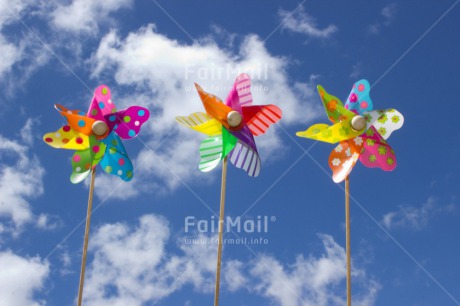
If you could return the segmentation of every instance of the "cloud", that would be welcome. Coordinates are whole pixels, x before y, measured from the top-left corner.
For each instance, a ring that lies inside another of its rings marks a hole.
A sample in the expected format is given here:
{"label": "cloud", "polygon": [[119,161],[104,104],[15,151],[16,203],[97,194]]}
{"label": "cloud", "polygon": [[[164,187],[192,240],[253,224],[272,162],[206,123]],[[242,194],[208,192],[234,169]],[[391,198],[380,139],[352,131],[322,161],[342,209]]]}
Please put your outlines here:
{"label": "cloud", "polygon": [[142,305],[147,302],[151,304],[168,296],[186,284],[190,284],[199,292],[212,292],[214,281],[213,277],[215,268],[213,259],[217,248],[203,244],[187,245],[181,243],[179,247],[179,255],[166,253],[166,244],[170,237],[168,222],[163,218],[152,215],[145,215],[140,218],[137,226],[130,226],[124,223],[107,224],[97,229],[90,242],[90,251],[94,253],[94,258],[89,267],[85,284],[84,305]]}
{"label": "cloud", "polygon": [[[30,153],[30,148],[25,144],[30,140],[28,137],[15,141],[0,135],[0,194],[2,194],[0,201],[0,217],[3,221],[3,227],[8,229],[15,234],[19,233],[25,224],[34,221],[34,215],[28,201],[34,199],[42,195],[44,191],[43,186],[43,176],[45,172],[38,158],[32,153]],[[22,130],[19,135],[27,135]],[[27,122],[25,129],[30,128]],[[44,225],[43,220],[38,223]]]}
{"label": "cloud", "polygon": [[337,26],[332,24],[328,25],[327,27],[322,29],[318,28],[315,18],[309,15],[301,5],[296,11],[292,12],[283,10],[279,10],[278,14],[282,23],[282,28],[293,32],[303,34],[309,37],[316,38],[328,38],[338,30]]}
{"label": "cloud", "polygon": [[396,229],[407,228],[416,231],[425,228],[428,224],[431,218],[437,214],[444,212],[452,212],[456,207],[452,204],[441,206],[433,197],[429,197],[426,202],[419,206],[414,206],[404,205],[400,206],[398,210],[390,212],[384,215],[381,222],[387,229]]}
{"label": "cloud", "polygon": [[15,90],[23,85],[37,69],[43,66],[49,60],[49,54],[35,36],[35,34],[28,31],[21,32],[17,30],[9,31],[9,27],[18,25],[22,26],[20,22],[26,15],[30,16],[39,15],[41,2],[29,0],[14,0],[12,1],[0,0],[0,48],[2,51],[0,54],[0,82],[2,82],[3,94],[10,96]]}
{"label": "cloud", "polygon": [[397,12],[397,5],[396,3],[392,3],[387,5],[382,9],[381,14],[384,18],[384,24],[386,25],[390,25],[394,19]]}
{"label": "cloud", "polygon": [[358,62],[352,66],[352,71],[349,76],[351,77],[349,78],[355,79],[355,80],[359,78],[362,73],[363,63],[360,61]]}
{"label": "cloud", "polygon": [[[168,222],[164,218],[150,214],[140,217],[137,225],[129,225],[125,223],[106,224],[97,229],[90,242],[90,252],[94,255],[88,269],[88,277],[85,283],[85,305],[129,305],[134,306],[155,303],[167,297],[187,285],[191,285],[196,292],[208,294],[212,294],[214,287],[216,245],[209,242],[216,237],[200,234],[193,238],[177,236],[178,249],[173,250],[169,244],[171,236]],[[319,235],[324,247],[324,252],[319,257],[298,255],[294,264],[282,263],[272,256],[260,255],[246,263],[226,257],[223,268],[221,290],[235,293],[241,290],[248,290],[281,306],[299,305],[302,300],[305,305],[339,305],[344,304],[343,288],[345,275],[345,252],[329,235]],[[381,286],[376,281],[368,277],[363,269],[355,264],[353,274],[355,281],[355,305],[372,306]]]}
{"label": "cloud", "polygon": [[99,25],[104,22],[106,23],[113,22],[111,14],[125,8],[130,8],[133,4],[133,0],[107,0],[103,1],[83,0],[75,0],[68,4],[57,4],[53,12],[51,13],[52,23],[56,28],[67,31],[77,33],[82,33],[95,35],[99,30]]}
{"label": "cloud", "polygon": [[378,34],[380,33],[383,26],[387,27],[391,25],[396,15],[397,11],[397,4],[395,3],[390,3],[383,8],[380,13],[381,17],[380,20],[372,24],[367,27],[367,32],[370,34]]}
{"label": "cloud", "polygon": [[[287,73],[290,64],[288,59],[270,54],[259,37],[255,35],[242,36],[240,45],[232,47],[220,46],[209,36],[203,37],[199,43],[186,44],[157,33],[154,25],[148,25],[122,39],[116,31],[112,31],[102,39],[97,50],[92,57],[93,77],[107,80],[113,78],[118,87],[114,87],[113,99],[119,108],[134,104],[146,106],[152,111],[152,118],[138,138],[147,148],[136,158],[137,174],[143,177],[143,182],[149,186],[141,189],[152,190],[157,183],[146,183],[162,180],[169,189],[175,188],[182,181],[188,182],[192,179],[210,180],[197,171],[198,157],[198,145],[204,136],[179,127],[173,118],[179,115],[186,115],[204,110],[192,83],[197,82],[205,89],[224,99],[238,74],[244,72],[250,73],[253,80],[252,93],[257,104],[276,104],[283,109],[283,124],[307,122],[320,114],[321,110],[310,100],[305,98],[304,91],[313,92],[312,86],[308,81],[294,86]],[[276,127],[272,127],[267,134],[257,140],[262,156],[263,161],[283,154],[283,150],[278,150],[283,142]]]}
{"label": "cloud", "polygon": [[[263,255],[255,261],[249,273],[255,278],[254,283],[256,292],[269,299],[275,304],[285,306],[308,305],[322,306],[331,305],[344,305],[347,301],[339,284],[343,284],[346,276],[346,261],[345,250],[335,242],[330,235],[319,235],[325,251],[320,257],[310,256],[306,258],[300,254],[292,265],[283,263],[270,256]],[[354,285],[354,304],[364,306],[374,305],[380,286],[378,282],[367,277],[365,271],[354,265],[353,271]]]}
{"label": "cloud", "polygon": [[27,258],[19,256],[9,251],[2,251],[0,254],[0,305],[33,306],[45,305],[45,301],[36,300],[34,297],[34,293],[43,288],[50,271],[48,263],[41,260],[37,257]]}

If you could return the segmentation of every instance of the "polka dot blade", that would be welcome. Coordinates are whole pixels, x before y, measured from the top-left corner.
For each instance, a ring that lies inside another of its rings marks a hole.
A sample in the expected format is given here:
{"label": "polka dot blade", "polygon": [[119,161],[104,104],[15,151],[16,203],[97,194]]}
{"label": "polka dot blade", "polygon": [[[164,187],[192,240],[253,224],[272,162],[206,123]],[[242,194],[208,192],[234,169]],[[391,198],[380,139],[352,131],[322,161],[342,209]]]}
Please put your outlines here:
{"label": "polka dot blade", "polygon": [[104,116],[109,127],[109,131],[114,131],[123,139],[131,139],[138,135],[140,131],[141,127],[149,118],[150,114],[148,109],[138,106],[132,106],[128,108],[128,109]]}
{"label": "polka dot blade", "polygon": [[103,141],[107,148],[106,153],[103,158],[101,162],[101,166],[106,173],[118,176],[123,180],[128,181],[132,179],[133,175],[133,166],[127,154],[125,149],[119,136],[118,136],[113,132]]}
{"label": "polka dot blade", "polygon": [[89,137],[72,129],[70,126],[66,125],[61,128],[55,132],[48,133],[43,136],[43,140],[49,145],[55,148],[62,149],[83,150],[89,146]]}
{"label": "polka dot blade", "polygon": [[116,108],[115,107],[111,98],[111,92],[108,86],[104,85],[99,85],[101,86],[97,87],[94,94],[93,103],[96,103],[101,112],[101,115],[105,116],[106,115],[113,113]]}

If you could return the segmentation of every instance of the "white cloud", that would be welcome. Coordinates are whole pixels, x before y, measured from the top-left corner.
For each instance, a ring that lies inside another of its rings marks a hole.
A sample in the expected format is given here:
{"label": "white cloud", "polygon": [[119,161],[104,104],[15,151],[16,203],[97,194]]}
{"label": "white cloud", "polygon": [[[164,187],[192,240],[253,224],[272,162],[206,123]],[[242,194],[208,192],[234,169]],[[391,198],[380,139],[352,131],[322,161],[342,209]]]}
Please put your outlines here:
{"label": "white cloud", "polygon": [[[131,226],[124,223],[106,224],[95,231],[90,242],[90,250],[94,259],[89,265],[84,294],[85,305],[129,305],[134,306],[155,303],[167,297],[187,285],[191,285],[198,293],[213,294],[215,267],[216,245],[209,242],[215,236],[196,235],[194,242],[189,239],[187,244],[186,237],[175,236],[178,240],[178,250],[174,250],[168,245],[171,235],[167,221],[155,215],[144,215],[139,220],[139,224]],[[240,290],[247,290],[268,299],[273,303],[284,306],[299,305],[301,300],[306,305],[344,305],[345,251],[329,235],[319,235],[326,251],[317,257],[312,256],[306,257],[299,255],[293,264],[279,262],[276,258],[266,255],[261,255],[247,263],[228,258],[224,261],[221,290],[235,293]],[[356,305],[365,306],[373,305],[380,287],[376,281],[368,277],[363,269],[354,264],[353,276],[354,280],[354,300]]]}
{"label": "white cloud", "polygon": [[[346,298],[340,284],[343,284],[346,276],[346,258],[344,249],[336,243],[330,235],[319,235],[324,247],[325,253],[319,257],[310,256],[306,259],[303,255],[298,255],[294,264],[284,264],[270,256],[263,255],[255,261],[250,273],[254,277],[255,289],[260,294],[268,298],[276,305],[289,306],[304,305],[309,306],[344,305]],[[354,305],[369,306],[374,304],[380,285],[374,280],[367,277],[364,270],[360,269],[357,265],[353,265],[354,293]]]}
{"label": "white cloud", "polygon": [[22,32],[14,31],[12,34],[11,31],[7,31],[9,26],[13,25],[22,26],[20,22],[27,14],[28,17],[40,14],[41,6],[41,2],[29,0],[16,0],[10,1],[4,0],[0,0],[0,50],[3,50],[0,54],[0,81],[2,82],[3,94],[8,96],[23,85],[37,69],[43,66],[49,60],[49,54],[37,39],[34,34],[26,30]]}
{"label": "white cloud", "polygon": [[282,29],[284,29],[297,33],[305,34],[306,36],[314,38],[328,38],[338,30],[337,26],[330,24],[325,28],[321,29],[317,26],[315,18],[309,15],[301,5],[295,12],[292,12],[283,10],[279,10],[278,14],[282,23]]}
{"label": "white cloud", "polygon": [[444,212],[452,212],[455,208],[454,204],[440,205],[433,197],[429,197],[426,202],[419,206],[401,205],[398,210],[390,212],[384,215],[381,222],[387,229],[408,228],[412,230],[420,230],[427,226],[431,218],[437,214]]}
{"label": "white cloud", "polygon": [[51,13],[53,25],[60,29],[72,32],[80,32],[94,34],[98,32],[100,24],[104,22],[106,23],[112,21],[111,14],[119,10],[131,7],[133,3],[133,0],[107,0],[103,1],[83,0],[73,0],[69,5],[57,4],[55,10]]}
{"label": "white cloud", "polygon": [[134,228],[122,223],[108,224],[100,227],[92,237],[90,243],[90,251],[94,253],[94,258],[88,270],[84,293],[85,305],[142,305],[147,302],[153,303],[166,297],[186,284],[192,284],[195,289],[200,292],[212,292],[214,281],[213,277],[215,269],[214,263],[215,247],[204,244],[186,245],[182,242],[179,246],[180,250],[180,255],[167,254],[165,246],[170,237],[170,233],[167,221],[163,218],[152,215],[145,215],[139,219],[139,225]]}
{"label": "white cloud", "polygon": [[36,300],[34,297],[34,293],[43,288],[50,271],[48,263],[41,260],[37,257],[27,258],[19,256],[9,251],[4,251],[0,253],[0,305],[29,306],[34,306],[45,305],[45,301]]}
{"label": "white cloud", "polygon": [[[43,194],[43,176],[45,172],[38,159],[35,155],[29,152],[29,147],[24,144],[24,140],[14,141],[0,135],[0,194],[2,194],[0,201],[0,216],[4,222],[3,227],[7,226],[9,230],[16,234],[20,232],[22,228],[26,223],[34,221],[32,210],[29,204],[29,200],[36,198]],[[20,135],[27,135],[22,130]],[[26,143],[29,138],[25,138]],[[28,125],[24,126],[27,130]]]}
{"label": "white cloud", "polygon": [[352,66],[352,71],[349,76],[353,79],[356,80],[359,78],[362,73],[363,63],[360,61],[358,62]]}
{"label": "white cloud", "polygon": [[383,8],[380,13],[381,17],[380,18],[381,20],[372,24],[367,27],[367,32],[370,34],[378,34],[380,33],[383,26],[390,26],[396,16],[397,10],[397,4],[395,3],[390,3]]}
{"label": "white cloud", "polygon": [[392,3],[387,5],[382,9],[381,14],[384,18],[385,19],[384,22],[385,25],[390,25],[393,20],[394,19],[397,12],[397,5],[396,3]]}
{"label": "white cloud", "polygon": [[[144,185],[158,180],[145,178],[154,176],[164,181],[169,188],[174,188],[182,180],[188,181],[192,178],[207,179],[197,171],[199,143],[205,136],[178,126],[174,119],[177,115],[187,115],[197,111],[204,111],[193,85],[194,81],[224,100],[238,73],[248,72],[253,80],[252,92],[256,104],[276,104],[283,109],[283,125],[301,122],[306,123],[322,112],[316,107],[317,103],[310,103],[302,91],[312,92],[310,82],[299,83],[295,87],[287,74],[290,63],[286,58],[271,55],[259,37],[252,35],[243,36],[241,45],[229,49],[219,46],[211,37],[204,37],[200,43],[185,44],[157,33],[153,24],[131,33],[124,40],[114,30],[105,36],[91,59],[94,68],[92,77],[104,79],[114,77],[120,88],[129,88],[131,94],[122,97],[115,86],[113,92],[113,99],[119,108],[132,104],[139,104],[149,107],[152,112],[151,120],[139,136],[149,147],[156,148],[161,145],[154,153],[145,149],[137,159],[138,175],[142,175]],[[268,158],[284,152],[278,149],[283,142],[274,126],[269,133],[257,139],[264,164]],[[152,189],[150,184],[147,189]]]}

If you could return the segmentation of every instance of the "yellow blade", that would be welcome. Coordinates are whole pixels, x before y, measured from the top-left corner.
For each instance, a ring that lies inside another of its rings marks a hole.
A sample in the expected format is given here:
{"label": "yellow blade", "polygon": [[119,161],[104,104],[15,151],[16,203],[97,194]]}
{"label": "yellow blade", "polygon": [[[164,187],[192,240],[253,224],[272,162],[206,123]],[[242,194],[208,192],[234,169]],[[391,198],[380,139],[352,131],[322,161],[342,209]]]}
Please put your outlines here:
{"label": "yellow blade", "polygon": [[89,147],[89,140],[88,136],[82,133],[73,130],[70,126],[66,125],[55,132],[45,134],[42,139],[49,145],[55,148],[69,149],[78,150],[83,150]]}
{"label": "yellow blade", "polygon": [[333,123],[337,123],[343,120],[350,119],[356,115],[345,108],[340,100],[336,97],[330,94],[320,85],[318,85],[317,88],[324,107],[328,116],[329,120],[333,122]]}
{"label": "yellow blade", "polygon": [[317,124],[313,125],[305,131],[297,132],[296,134],[297,136],[316,140],[331,143],[337,143],[337,142],[353,138],[362,134],[364,131],[354,131],[351,126],[351,120],[345,120],[331,126],[327,124]]}
{"label": "yellow blade", "polygon": [[196,112],[188,116],[180,116],[176,117],[176,121],[180,124],[199,132],[203,133],[209,136],[221,135],[222,131],[222,124],[208,115],[200,112]]}

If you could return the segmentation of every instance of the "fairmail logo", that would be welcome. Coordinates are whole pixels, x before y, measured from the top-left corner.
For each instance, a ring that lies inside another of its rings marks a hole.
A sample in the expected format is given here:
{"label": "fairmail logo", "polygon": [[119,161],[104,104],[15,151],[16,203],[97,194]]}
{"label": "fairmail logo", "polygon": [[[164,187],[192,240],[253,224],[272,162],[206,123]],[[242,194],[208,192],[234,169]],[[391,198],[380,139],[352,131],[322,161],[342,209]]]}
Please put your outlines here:
{"label": "fairmail logo", "polygon": [[[254,218],[245,218],[244,220],[239,216],[235,217],[227,216],[224,220],[224,232],[247,233],[267,233],[269,230],[269,224],[276,221],[276,217],[272,216],[258,216]],[[184,224],[185,232],[212,233],[218,233],[219,221],[215,216],[211,216],[210,219],[198,219],[194,216],[187,216],[184,220]]]}

